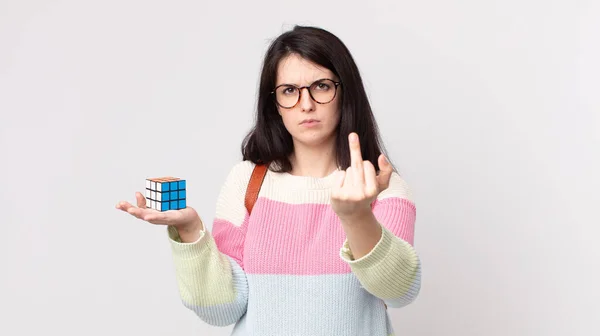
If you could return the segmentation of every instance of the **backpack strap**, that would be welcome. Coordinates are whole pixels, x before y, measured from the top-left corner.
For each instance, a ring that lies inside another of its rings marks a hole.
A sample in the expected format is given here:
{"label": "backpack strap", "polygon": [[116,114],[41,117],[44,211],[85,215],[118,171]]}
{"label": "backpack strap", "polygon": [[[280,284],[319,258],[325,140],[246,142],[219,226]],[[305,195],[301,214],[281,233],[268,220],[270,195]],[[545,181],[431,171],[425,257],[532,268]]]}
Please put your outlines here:
{"label": "backpack strap", "polygon": [[268,164],[256,164],[254,168],[250,179],[248,185],[246,192],[245,199],[245,205],[248,213],[251,213],[254,205],[258,197],[262,184],[267,172],[268,168]]}

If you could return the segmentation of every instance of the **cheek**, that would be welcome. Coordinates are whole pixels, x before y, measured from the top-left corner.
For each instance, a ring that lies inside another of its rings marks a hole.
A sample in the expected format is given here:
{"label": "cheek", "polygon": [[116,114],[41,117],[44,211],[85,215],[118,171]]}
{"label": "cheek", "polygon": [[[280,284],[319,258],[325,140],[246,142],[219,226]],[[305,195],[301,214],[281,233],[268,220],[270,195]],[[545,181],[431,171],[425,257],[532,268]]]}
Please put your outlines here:
{"label": "cheek", "polygon": [[332,122],[336,124],[339,122],[340,118],[340,114],[339,107],[337,106],[333,107],[332,105],[332,109],[328,111],[328,119]]}
{"label": "cheek", "polygon": [[282,122],[285,128],[289,130],[289,131],[293,131],[293,127],[292,126],[294,122],[292,117],[288,114],[283,113],[285,114],[281,115]]}

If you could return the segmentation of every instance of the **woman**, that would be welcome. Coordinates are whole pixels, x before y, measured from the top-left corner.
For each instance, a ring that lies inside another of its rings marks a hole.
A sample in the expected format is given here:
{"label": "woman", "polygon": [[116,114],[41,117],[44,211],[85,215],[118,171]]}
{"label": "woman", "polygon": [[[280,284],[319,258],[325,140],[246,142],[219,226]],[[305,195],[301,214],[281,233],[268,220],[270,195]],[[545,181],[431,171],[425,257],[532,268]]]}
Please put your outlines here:
{"label": "woman", "polygon": [[[197,213],[190,207],[183,210],[159,212],[145,208],[144,195],[136,193],[138,208],[123,201],[116,207],[150,223],[166,225],[175,263],[179,291],[183,304],[208,324],[219,326],[235,324],[232,335],[394,335],[386,307],[402,307],[414,301],[420,289],[421,265],[413,246],[415,208],[406,185],[382,153],[376,124],[357,68],[348,50],[336,36],[322,29],[297,26],[276,39],[266,53],[260,81],[256,123],[244,141],[242,148],[243,160],[231,169],[218,198],[212,232],[206,229]],[[247,209],[245,202],[246,193],[254,168],[263,164],[269,167],[254,206]]]}

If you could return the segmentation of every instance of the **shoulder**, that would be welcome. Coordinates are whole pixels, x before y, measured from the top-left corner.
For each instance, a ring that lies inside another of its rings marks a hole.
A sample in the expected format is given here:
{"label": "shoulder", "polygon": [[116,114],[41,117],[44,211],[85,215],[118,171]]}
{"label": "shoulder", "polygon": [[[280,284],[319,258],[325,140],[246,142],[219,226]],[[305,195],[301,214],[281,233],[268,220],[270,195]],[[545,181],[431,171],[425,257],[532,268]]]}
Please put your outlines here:
{"label": "shoulder", "polygon": [[229,168],[229,172],[227,178],[229,180],[242,181],[246,179],[249,179],[253,171],[256,164],[251,161],[247,160],[243,160],[234,164]]}
{"label": "shoulder", "polygon": [[384,190],[378,195],[377,199],[378,201],[391,200],[400,200],[407,201],[410,203],[414,203],[413,193],[408,184],[405,180],[399,173],[393,172],[391,176],[388,188]]}
{"label": "shoulder", "polygon": [[225,183],[228,185],[241,187],[246,185],[249,181],[253,171],[256,164],[251,161],[247,160],[242,161],[238,162],[231,166],[227,175]]}
{"label": "shoulder", "polygon": [[256,165],[256,164],[251,161],[247,160],[243,160],[243,161],[238,162],[231,166],[229,174],[233,176],[241,176],[250,175]]}

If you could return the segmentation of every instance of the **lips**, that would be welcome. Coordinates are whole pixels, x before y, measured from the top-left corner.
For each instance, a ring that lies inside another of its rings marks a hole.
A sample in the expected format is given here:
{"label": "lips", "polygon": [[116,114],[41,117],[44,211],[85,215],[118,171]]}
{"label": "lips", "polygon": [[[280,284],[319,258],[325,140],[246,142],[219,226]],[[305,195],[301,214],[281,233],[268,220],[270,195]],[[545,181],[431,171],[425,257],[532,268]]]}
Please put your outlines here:
{"label": "lips", "polygon": [[313,119],[305,119],[307,120],[303,120],[300,124],[315,123],[319,122],[319,120]]}

